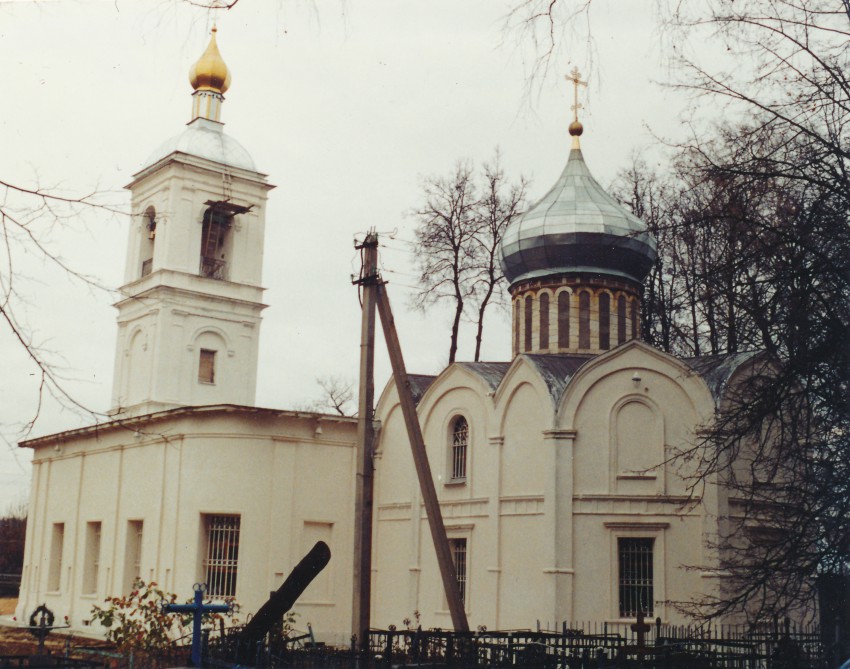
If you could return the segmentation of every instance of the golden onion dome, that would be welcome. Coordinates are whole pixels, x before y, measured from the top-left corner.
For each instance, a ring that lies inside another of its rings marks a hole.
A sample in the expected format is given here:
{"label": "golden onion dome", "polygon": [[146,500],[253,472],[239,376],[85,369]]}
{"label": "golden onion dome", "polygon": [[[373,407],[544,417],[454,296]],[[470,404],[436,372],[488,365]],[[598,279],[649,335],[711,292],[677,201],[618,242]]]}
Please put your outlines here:
{"label": "golden onion dome", "polygon": [[228,89],[231,82],[231,74],[218,49],[216,41],[216,28],[213,27],[210,41],[205,51],[198,61],[189,70],[189,81],[195,91],[202,90],[212,91],[223,95]]}

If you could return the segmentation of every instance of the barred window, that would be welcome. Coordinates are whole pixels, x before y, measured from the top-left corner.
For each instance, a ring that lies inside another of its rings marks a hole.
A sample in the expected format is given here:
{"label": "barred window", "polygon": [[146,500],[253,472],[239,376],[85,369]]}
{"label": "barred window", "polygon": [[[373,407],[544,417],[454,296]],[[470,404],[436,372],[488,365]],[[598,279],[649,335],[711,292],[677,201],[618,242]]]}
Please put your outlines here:
{"label": "barred window", "polygon": [[459,588],[461,600],[466,605],[466,595],[468,578],[467,569],[467,538],[457,538],[449,540],[450,547],[454,563],[455,573]]}
{"label": "barred window", "polygon": [[240,529],[240,516],[230,515],[204,515],[204,522],[207,545],[203,564],[204,572],[204,580],[207,585],[207,592],[210,597],[233,597],[236,593]]}
{"label": "barred window", "polygon": [[467,452],[469,433],[468,423],[464,416],[459,416],[454,422],[452,429],[451,468],[451,480],[458,480],[465,479],[467,474]]}
{"label": "barred window", "polygon": [[619,602],[619,614],[621,618],[635,618],[640,610],[648,616],[653,614],[654,595],[653,590],[653,550],[654,538],[634,538],[618,538]]}

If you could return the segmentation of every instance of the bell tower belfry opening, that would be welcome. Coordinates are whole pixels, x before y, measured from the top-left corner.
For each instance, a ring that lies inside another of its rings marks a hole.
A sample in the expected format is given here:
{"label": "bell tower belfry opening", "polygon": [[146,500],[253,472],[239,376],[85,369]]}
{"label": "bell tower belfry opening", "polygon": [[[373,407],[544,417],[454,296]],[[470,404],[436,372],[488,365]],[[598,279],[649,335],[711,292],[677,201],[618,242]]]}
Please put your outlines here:
{"label": "bell tower belfry opening", "polygon": [[189,71],[192,88],[192,118],[182,133],[168,140],[153,153],[127,187],[131,192],[133,216],[130,229],[122,297],[118,302],[118,331],[113,388],[113,413],[131,415],[183,406],[218,404],[254,405],[263,289],[261,285],[266,199],[271,186],[263,173],[258,172],[249,154],[236,140],[224,133],[220,112],[232,74],[219,53],[215,27],[205,52]]}

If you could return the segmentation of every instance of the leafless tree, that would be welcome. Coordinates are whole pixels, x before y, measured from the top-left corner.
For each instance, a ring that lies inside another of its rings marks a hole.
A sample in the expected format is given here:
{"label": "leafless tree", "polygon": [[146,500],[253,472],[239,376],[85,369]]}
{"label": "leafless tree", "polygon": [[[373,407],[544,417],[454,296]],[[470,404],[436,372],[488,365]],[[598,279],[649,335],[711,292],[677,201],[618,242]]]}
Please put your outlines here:
{"label": "leafless tree", "polygon": [[66,407],[93,416],[99,414],[82,404],[70,390],[57,355],[36,338],[21,313],[30,300],[23,287],[32,277],[34,264],[41,268],[40,273],[55,269],[75,283],[92,290],[109,292],[95,277],[74,267],[57,246],[56,236],[64,230],[84,225],[93,215],[124,216],[124,212],[107,202],[104,193],[94,192],[83,195],[67,195],[55,189],[43,188],[37,185],[30,187],[0,179],[0,321],[13,340],[17,342],[31,362],[38,380],[37,404],[32,414],[27,418],[16,436],[28,435],[38,418],[45,398],[51,396]]}
{"label": "leafless tree", "polygon": [[338,376],[323,376],[316,379],[324,394],[323,399],[318,402],[316,406],[324,410],[329,410],[337,413],[341,416],[353,416],[357,413],[354,381]]}
{"label": "leafless tree", "polygon": [[510,222],[518,216],[524,208],[527,179],[521,175],[516,183],[508,184],[501,163],[500,151],[496,149],[493,159],[483,164],[481,176],[482,183],[480,195],[473,208],[476,232],[473,236],[474,247],[473,252],[475,273],[472,283],[472,293],[477,312],[476,317],[476,334],[474,360],[480,361],[485,312],[493,299],[498,300],[503,294],[502,285],[504,281],[498,254],[504,232]]}
{"label": "leafless tree", "polygon": [[514,184],[507,183],[500,161],[500,155],[497,149],[493,159],[483,164],[480,175],[476,175],[468,161],[458,161],[450,177],[432,177],[422,181],[426,204],[414,212],[417,222],[415,251],[420,275],[420,287],[414,298],[414,306],[423,310],[438,301],[450,301],[453,306],[453,319],[450,334],[449,363],[455,362],[461,321],[466,309],[473,308],[475,312],[476,332],[475,361],[480,358],[484,318],[488,307],[498,299],[503,279],[498,257],[498,251],[504,229],[522,210],[527,182],[523,176]]}
{"label": "leafless tree", "polygon": [[426,203],[414,213],[418,223],[416,230],[416,251],[420,288],[414,297],[414,306],[422,310],[439,301],[451,301],[454,311],[450,335],[449,364],[455,361],[461,320],[466,302],[472,295],[472,281],[476,271],[474,238],[477,222],[473,214],[473,209],[476,199],[472,168],[468,162],[458,161],[450,177],[431,177],[424,180],[422,185]]}

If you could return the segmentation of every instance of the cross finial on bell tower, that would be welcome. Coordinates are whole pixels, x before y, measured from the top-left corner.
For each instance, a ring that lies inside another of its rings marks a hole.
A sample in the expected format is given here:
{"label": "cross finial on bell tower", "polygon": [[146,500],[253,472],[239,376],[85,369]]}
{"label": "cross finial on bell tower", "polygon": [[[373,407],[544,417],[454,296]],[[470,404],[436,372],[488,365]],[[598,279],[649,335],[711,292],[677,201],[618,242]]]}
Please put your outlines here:
{"label": "cross finial on bell tower", "polygon": [[578,119],[578,113],[579,109],[583,108],[578,98],[578,94],[579,86],[587,86],[587,82],[582,80],[578,68],[574,66],[570,74],[565,76],[565,79],[573,83],[574,93],[574,104],[570,107],[574,112],[574,119],[569,128],[569,132],[573,139],[573,148],[579,148],[579,137],[583,131],[583,126]]}

